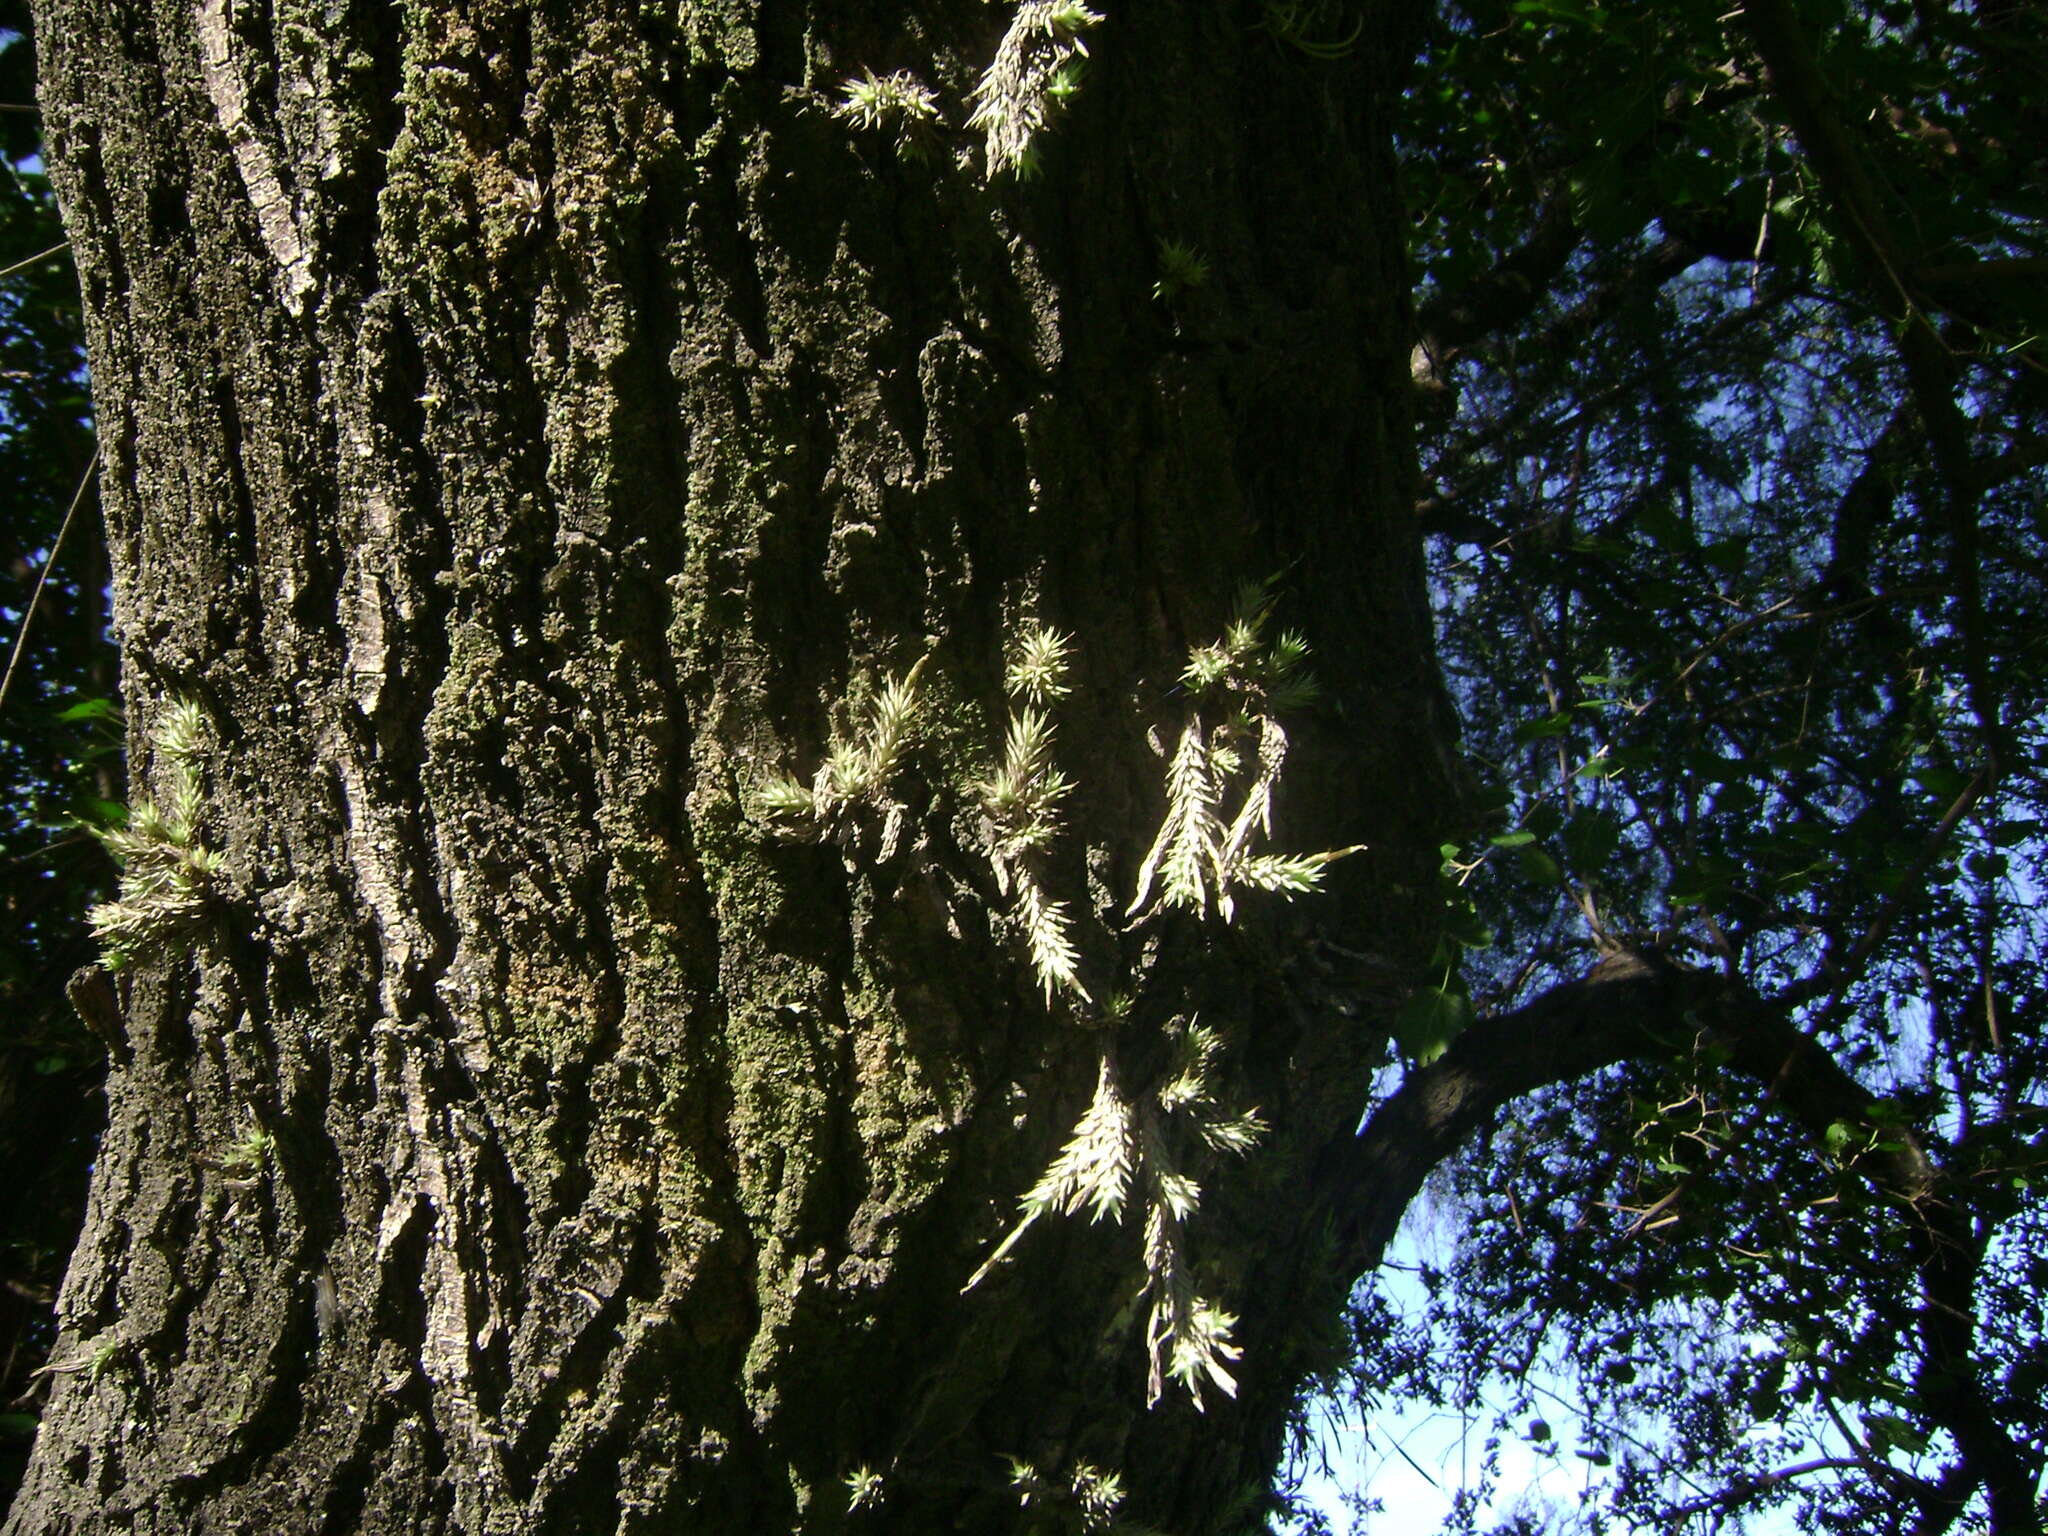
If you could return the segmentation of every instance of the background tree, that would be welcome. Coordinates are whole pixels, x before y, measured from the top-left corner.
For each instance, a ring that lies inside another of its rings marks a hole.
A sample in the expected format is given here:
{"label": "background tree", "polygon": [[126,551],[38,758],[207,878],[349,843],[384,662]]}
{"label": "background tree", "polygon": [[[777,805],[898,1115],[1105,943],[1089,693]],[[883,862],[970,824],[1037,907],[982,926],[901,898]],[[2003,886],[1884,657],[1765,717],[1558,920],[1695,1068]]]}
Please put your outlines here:
{"label": "background tree", "polygon": [[[2042,1253],[2043,406],[2043,34],[2035,7],[1743,5],[1452,8],[1432,38],[1404,138],[1424,257],[1417,381],[1439,404],[1424,442],[1434,577],[1449,672],[1503,824],[1448,869],[1490,924],[1436,1013],[1455,1019],[1467,987],[1494,1013],[1438,1068],[1467,1095],[1445,1126],[1470,1124],[1572,1055],[1587,1078],[1516,1103],[1453,1169],[1466,1220],[1424,1315],[1398,1327],[1383,1293],[1362,1297],[1359,1393],[1380,1403],[1392,1380],[1434,1400],[1497,1406],[1491,1429],[1587,1458],[1591,1507],[1666,1529],[1787,1504],[1809,1529],[2038,1530],[2044,1456]],[[1516,1005],[1617,947],[1646,940],[1724,978],[1711,1004],[1676,983],[1670,1006],[1559,1031],[1556,1000]],[[1572,1432],[1541,1388],[1576,1383]],[[1412,1114],[1425,1072],[1388,1106]]]}
{"label": "background tree", "polygon": [[86,418],[80,314],[54,198],[36,163],[39,144],[25,6],[0,7],[0,320],[0,494],[8,564],[0,594],[5,677],[0,703],[0,1017],[0,1163],[12,1172],[0,1192],[0,1502],[11,1492],[25,1461],[51,1338],[51,1306],[82,1212],[86,1177],[103,1110],[97,1095],[104,1051],[79,1022],[65,996],[66,979],[94,956],[84,909],[108,892],[111,871],[82,824],[101,824],[122,795],[114,715],[114,655],[105,635],[105,560],[87,474],[94,449]]}

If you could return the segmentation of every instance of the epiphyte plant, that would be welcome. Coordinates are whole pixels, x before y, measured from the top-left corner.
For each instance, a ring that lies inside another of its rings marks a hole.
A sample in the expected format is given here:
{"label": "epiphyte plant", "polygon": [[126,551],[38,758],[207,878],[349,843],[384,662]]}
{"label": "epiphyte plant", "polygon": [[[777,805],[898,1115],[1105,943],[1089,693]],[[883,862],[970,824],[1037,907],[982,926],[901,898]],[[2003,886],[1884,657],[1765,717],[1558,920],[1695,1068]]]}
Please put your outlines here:
{"label": "epiphyte plant", "polygon": [[[1194,1140],[1214,1152],[1245,1154],[1264,1131],[1256,1110],[1233,1116],[1221,1110],[1211,1085],[1223,1042],[1217,1032],[1192,1017],[1169,1022],[1179,1064],[1147,1098],[1133,1099],[1119,1084],[1113,1045],[1100,1058],[1096,1092],[1069,1139],[1020,1203],[1020,1218],[965,1287],[970,1290],[1004,1259],[1041,1215],[1081,1212],[1120,1222],[1133,1189],[1140,1191],[1145,1212],[1148,1401],[1156,1402],[1168,1377],[1180,1382],[1200,1409],[1205,1383],[1234,1396],[1235,1318],[1196,1292],[1185,1254],[1184,1228],[1202,1193],[1177,1151]],[[1191,651],[1179,683],[1194,699],[1167,767],[1165,817],[1142,864],[1127,915],[1133,928],[1172,907],[1231,921],[1240,887],[1296,894],[1316,888],[1325,866],[1356,846],[1294,856],[1253,851],[1256,840],[1270,835],[1272,803],[1289,744],[1278,714],[1314,698],[1304,640],[1290,631],[1268,638],[1272,601],[1268,584],[1245,588],[1221,640]],[[1064,908],[1046,898],[1029,861],[1054,835],[1053,806],[1072,786],[1050,768],[1051,730],[1040,709],[1064,693],[1068,638],[1034,625],[1019,636],[1005,678],[1014,703],[1003,768],[983,787],[983,804],[997,830],[990,847],[1000,878],[1013,858],[1027,941],[1049,1001],[1057,985],[1088,1000],[1078,981]]]}
{"label": "epiphyte plant", "polygon": [[1170,303],[1187,292],[1205,286],[1209,276],[1209,263],[1193,246],[1177,240],[1163,239],[1158,243],[1158,275],[1151,294],[1157,302]]}
{"label": "epiphyte plant", "polygon": [[842,100],[832,108],[833,115],[866,132],[895,127],[897,151],[909,158],[921,158],[926,153],[929,130],[939,119],[936,94],[907,71],[900,70],[878,77],[871,70],[844,82]]}
{"label": "epiphyte plant", "polygon": [[1011,1486],[1023,1507],[1040,1506],[1067,1512],[1083,1532],[1092,1533],[1116,1529],[1115,1514],[1125,1498],[1119,1474],[1077,1461],[1070,1476],[1063,1479],[1047,1476],[1031,1463],[1011,1456]]}
{"label": "epiphyte plant", "polygon": [[1071,637],[1039,624],[1033,624],[1021,632],[1006,667],[1005,688],[1009,694],[1041,707],[1047,706],[1066,696],[1072,690],[1065,680],[1071,649]]}
{"label": "epiphyte plant", "polygon": [[789,774],[770,782],[763,791],[763,802],[770,814],[788,821],[808,817],[822,837],[855,806],[864,804],[887,814],[884,849],[893,848],[904,810],[886,791],[913,738],[920,708],[919,679],[928,658],[921,658],[899,679],[890,679],[873,700],[866,727],[849,738],[834,732],[823,763],[809,786]]}
{"label": "epiphyte plant", "polygon": [[94,906],[88,916],[108,969],[119,969],[136,955],[190,934],[203,918],[213,897],[212,882],[220,866],[220,857],[200,840],[197,826],[201,808],[204,714],[197,701],[183,697],[167,704],[152,733],[163,791],[162,797],[146,793],[131,808],[125,824],[97,834],[123,867],[117,899]]}
{"label": "epiphyte plant", "polygon": [[1309,58],[1324,62],[1334,62],[1348,56],[1353,50],[1363,32],[1364,20],[1360,15],[1349,32],[1342,36],[1316,36],[1318,30],[1332,25],[1327,14],[1332,8],[1329,0],[1264,0],[1260,27],[1277,41]]}
{"label": "epiphyte plant", "polygon": [[1047,627],[1033,623],[1019,634],[1006,668],[1005,687],[1012,703],[1001,764],[976,786],[988,824],[988,853],[1001,895],[1015,894],[1015,912],[1048,1004],[1062,991],[1086,1003],[1091,1000],[1078,975],[1079,957],[1071,938],[1071,917],[1065,904],[1048,896],[1038,863],[1059,829],[1058,808],[1074,785],[1052,765],[1053,730],[1045,709],[1070,691],[1065,679],[1071,639]]}
{"label": "epiphyte plant", "polygon": [[[1143,1207],[1148,1395],[1155,1403],[1171,1377],[1202,1407],[1205,1385],[1235,1395],[1233,1316],[1197,1292],[1186,1256],[1185,1225],[1199,1207],[1201,1187],[1185,1169],[1184,1152],[1246,1154],[1265,1131],[1257,1111],[1226,1113],[1213,1086],[1223,1047],[1220,1033],[1191,1016],[1175,1015],[1164,1025],[1176,1063],[1148,1093],[1131,1094],[1120,1083],[1113,1039],[1100,1050],[1096,1091],[1065,1145],[1020,1202],[1019,1220],[962,1289],[972,1289],[1002,1262],[1041,1215],[1088,1213],[1120,1224],[1133,1198]],[[1240,594],[1236,615],[1218,642],[1192,650],[1178,681],[1192,701],[1166,771],[1166,813],[1142,865],[1126,918],[1133,929],[1176,907],[1230,922],[1241,888],[1295,894],[1316,888],[1325,865],[1357,848],[1293,856],[1255,851],[1271,830],[1271,807],[1288,746],[1278,713],[1313,698],[1305,642],[1290,632],[1270,637],[1271,588],[1257,585]],[[1003,675],[1009,710],[1001,757],[970,786],[982,812],[980,839],[1049,1005],[1062,998],[1094,1009],[1097,1024],[1113,1027],[1128,1017],[1129,1001],[1114,996],[1098,1008],[1080,978],[1072,912],[1049,893],[1044,860],[1060,829],[1061,806],[1077,786],[1054,766],[1052,710],[1068,695],[1073,638],[1031,621],[1013,635]],[[788,774],[765,787],[762,802],[789,835],[854,840],[856,809],[885,812],[882,857],[894,850],[907,810],[888,789],[916,737],[924,659],[877,692],[858,731],[835,734],[810,784]]]}
{"label": "epiphyte plant", "polygon": [[1191,1136],[1212,1151],[1242,1155],[1254,1146],[1265,1130],[1256,1110],[1233,1116],[1221,1110],[1210,1083],[1223,1044],[1219,1035],[1197,1020],[1173,1024],[1175,1066],[1145,1099],[1134,1099],[1121,1088],[1113,1053],[1102,1054],[1095,1093],[1066,1144],[1020,1203],[1020,1218],[962,1290],[972,1290],[1003,1260],[1041,1215],[1090,1213],[1090,1221],[1121,1223],[1134,1188],[1144,1205],[1145,1298],[1150,1302],[1147,1321],[1148,1403],[1156,1403],[1169,1376],[1180,1383],[1200,1410],[1204,1383],[1233,1396],[1237,1385],[1228,1365],[1242,1354],[1231,1336],[1236,1318],[1196,1292],[1185,1252],[1184,1225],[1200,1204],[1201,1186],[1183,1170],[1178,1148]]}
{"label": "epiphyte plant", "polygon": [[864,1464],[844,1479],[848,1492],[848,1508],[849,1512],[879,1507],[886,1495],[886,1483],[882,1474]]}
{"label": "epiphyte plant", "polygon": [[239,1186],[252,1186],[262,1175],[275,1145],[273,1136],[259,1125],[252,1125],[249,1130],[224,1150],[217,1161],[218,1168],[233,1183]]}
{"label": "epiphyte plant", "polygon": [[[1180,682],[1197,700],[1168,759],[1166,816],[1142,864],[1127,916],[1137,920],[1162,907],[1185,907],[1202,916],[1212,909],[1227,923],[1234,917],[1237,886],[1296,895],[1316,888],[1326,864],[1361,849],[1356,845],[1299,856],[1252,852],[1255,836],[1270,836],[1273,796],[1289,745],[1278,713],[1313,699],[1315,687],[1303,668],[1308,648],[1299,635],[1288,631],[1266,641],[1271,599],[1263,586],[1241,592],[1237,614],[1220,642],[1193,650]],[[1222,716],[1207,724],[1199,706],[1205,696],[1221,700]],[[1235,812],[1225,814],[1226,799],[1234,790],[1241,795]]]}
{"label": "epiphyte plant", "polygon": [[1035,162],[1032,141],[1056,108],[1070,100],[1080,86],[1079,61],[1088,55],[1085,35],[1105,19],[1079,0],[1021,0],[994,59],[974,89],[969,126],[984,131],[987,175],[1028,175]]}

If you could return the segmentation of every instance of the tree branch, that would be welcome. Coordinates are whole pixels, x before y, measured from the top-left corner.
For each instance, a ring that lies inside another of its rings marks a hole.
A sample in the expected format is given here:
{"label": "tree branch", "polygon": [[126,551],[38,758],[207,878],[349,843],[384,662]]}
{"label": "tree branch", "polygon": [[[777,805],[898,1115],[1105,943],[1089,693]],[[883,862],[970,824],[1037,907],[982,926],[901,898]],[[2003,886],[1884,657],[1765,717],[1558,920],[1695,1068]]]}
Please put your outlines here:
{"label": "tree branch", "polygon": [[1661,1520],[1673,1526],[1695,1514],[1732,1510],[1785,1483],[1816,1472],[1859,1469],[1864,1464],[1852,1458],[1819,1457],[1763,1473],[1752,1474],[1738,1478],[1727,1487],[1712,1494],[1683,1503],[1672,1505],[1663,1511]]}
{"label": "tree branch", "polygon": [[1373,1111],[1358,1136],[1329,1153],[1320,1172],[1347,1218],[1337,1237],[1346,1262],[1360,1272],[1375,1268],[1427,1176],[1493,1114],[1517,1097],[1630,1059],[1672,1054],[1702,1035],[1728,1052],[1729,1065],[1762,1086],[1765,1097],[1821,1145],[1839,1123],[1868,1130],[1867,1147],[1851,1164],[1878,1196],[1904,1215],[1911,1259],[1920,1279],[1921,1404],[1957,1445],[1965,1492],[1982,1487],[1992,1510],[1992,1536],[2040,1532],[2033,1494],[2041,1469],[1999,1416],[1974,1358],[1973,1286],[1987,1234],[1973,1230],[1964,1207],[1946,1197],[1945,1176],[1921,1136],[1794,1021],[1789,1009],[1760,998],[1741,981],[1684,968],[1655,952],[1631,951],[1605,959],[1586,979],[1554,989],[1523,1008],[1474,1023],[1438,1061],[1410,1073],[1396,1092]]}
{"label": "tree branch", "polygon": [[1519,324],[1537,309],[1584,236],[1563,198],[1555,198],[1540,211],[1529,238],[1482,276],[1453,293],[1440,295],[1423,305],[1417,316],[1417,337],[1410,368],[1416,385],[1429,391],[1449,388],[1445,370],[1471,342]]}
{"label": "tree branch", "polygon": [[1967,423],[1955,401],[1956,367],[1948,348],[1906,279],[1920,257],[1895,239],[1877,181],[1823,77],[1806,36],[1785,0],[1743,0],[1739,13],[1763,63],[1773,98],[1781,106],[1836,213],[1841,234],[1859,257],[1868,294],[1900,322],[1899,353],[1942,486],[1968,697],[1995,776],[2015,756],[1990,678],[1977,539],[1978,476],[1971,462]]}
{"label": "tree branch", "polygon": [[1677,1042],[1661,1030],[1683,1031],[1686,1010],[1703,1002],[1723,985],[1718,977],[1682,969],[1662,957],[1631,953],[1606,961],[1584,980],[1548,992],[1521,1009],[1476,1022],[1437,1061],[1409,1074],[1397,1092],[1374,1111],[1357,1138],[1333,1152],[1323,1177],[1351,1194],[1350,1215],[1340,1239],[1347,1261],[1359,1271],[1374,1268],[1428,1174],[1507,1102],[1546,1086],[1575,1079],[1647,1050],[1672,1048]]}

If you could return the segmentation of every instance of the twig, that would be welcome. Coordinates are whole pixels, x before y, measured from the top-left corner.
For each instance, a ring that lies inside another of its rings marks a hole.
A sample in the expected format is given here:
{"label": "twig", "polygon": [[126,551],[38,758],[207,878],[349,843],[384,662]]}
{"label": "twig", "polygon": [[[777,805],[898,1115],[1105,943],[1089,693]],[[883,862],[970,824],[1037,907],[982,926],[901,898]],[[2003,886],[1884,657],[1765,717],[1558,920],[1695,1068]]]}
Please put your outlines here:
{"label": "twig", "polygon": [[97,445],[82,474],[19,625],[13,649],[4,675],[0,675],[0,707],[4,707],[5,700],[25,648],[26,636],[52,569],[57,561],[65,538],[84,497],[99,462],[99,453]]}
{"label": "twig", "polygon": [[31,267],[50,257],[69,250],[68,239],[28,257],[0,269],[0,280]]}

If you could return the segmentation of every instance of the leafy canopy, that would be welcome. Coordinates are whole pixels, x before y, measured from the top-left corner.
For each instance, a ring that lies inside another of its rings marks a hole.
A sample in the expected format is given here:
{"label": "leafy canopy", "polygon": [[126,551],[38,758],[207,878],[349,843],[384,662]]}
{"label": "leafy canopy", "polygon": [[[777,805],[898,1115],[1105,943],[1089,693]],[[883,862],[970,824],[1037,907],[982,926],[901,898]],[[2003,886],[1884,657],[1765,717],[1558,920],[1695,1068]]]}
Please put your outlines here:
{"label": "leafy canopy", "polygon": [[[1741,1007],[1805,1044],[1773,1078],[1701,1016],[1649,1016],[1610,1067],[1517,1100],[1448,1172],[1461,1238],[1411,1316],[1373,1287],[1359,1293],[1350,1392],[1372,1407],[1400,1395],[1488,1409],[1495,1442],[1454,1518],[1476,1525],[1503,1434],[1585,1462],[1587,1518],[1676,1530],[1785,1505],[1811,1530],[2035,1528],[2048,1433],[2044,971],[2044,483],[2048,483],[2048,25],[2027,0],[1458,0],[1438,12],[1401,128],[1402,167],[1414,228],[1425,529],[1447,666],[1489,801],[1485,828],[1447,848],[1442,976],[1402,1017],[1411,1075],[1624,946],[1651,946],[1720,977]],[[112,872],[77,821],[104,821],[119,778],[94,540],[54,562],[0,733],[8,1074],[90,1078],[93,1050],[62,1011],[61,977],[92,953],[81,918]],[[14,557],[3,613],[14,633],[90,455],[69,272],[47,261],[10,273],[0,291],[0,456]],[[0,266],[61,240],[33,155],[33,114],[0,112]],[[1305,76],[1340,65],[1367,20],[1356,7],[1266,3],[1246,45],[1290,49]],[[915,83],[871,77],[849,84],[843,116],[917,144]],[[47,1289],[62,1242],[5,1213],[9,1289]],[[25,9],[0,12],[0,105],[29,103]],[[1163,286],[1198,287],[1202,273],[1162,249]],[[1569,1419],[1536,1398],[1554,1387],[1575,1397]],[[1074,60],[1024,61],[1050,79]],[[36,1188],[36,1209],[77,1213]]]}
{"label": "leafy canopy", "polygon": [[0,1381],[0,1506],[18,1479],[34,1420],[32,1392],[54,1334],[48,1310],[82,1215],[86,1174],[99,1128],[102,1051],[65,1002],[65,979],[95,954],[84,911],[112,885],[109,860],[81,825],[104,825],[119,809],[122,778],[112,650],[105,633],[105,560],[87,471],[93,459],[76,288],[48,179],[41,174],[26,6],[0,3],[0,498],[6,525],[0,551],[0,668],[9,671],[0,705],[0,1019],[0,1105],[0,1164],[15,1172],[0,1195],[0,1332],[8,1365]]}
{"label": "leafy canopy", "polygon": [[1406,1315],[1384,1287],[1360,1292],[1350,1394],[1374,1410],[1405,1397],[1475,1413],[1488,1443],[1452,1522],[1473,1529],[1501,1477],[1503,1437],[1582,1470],[1582,1511],[1520,1506],[1511,1528],[1571,1521],[1699,1530],[1780,1507],[1810,1530],[2039,1530],[2048,1433],[2048,955],[2044,955],[2048,522],[2048,30],[2038,6],[1997,2],[1471,0],[1443,9],[1418,71],[1401,140],[1418,270],[1415,376],[1423,416],[1424,520],[1444,654],[1492,818],[1479,838],[1446,849],[1445,983],[1410,1007],[1411,1051],[1426,1060],[1476,1011],[1473,1034],[1624,947],[1649,946],[1723,978],[1726,994],[1793,1043],[1762,1072],[1697,1014],[1648,1018],[1614,1066],[1512,1103],[1448,1172],[1457,1241]]}

